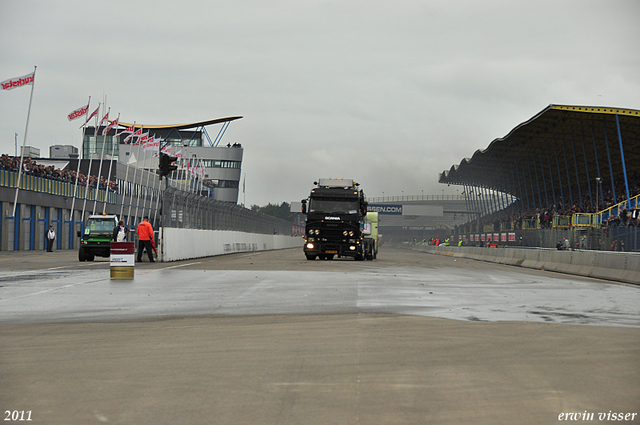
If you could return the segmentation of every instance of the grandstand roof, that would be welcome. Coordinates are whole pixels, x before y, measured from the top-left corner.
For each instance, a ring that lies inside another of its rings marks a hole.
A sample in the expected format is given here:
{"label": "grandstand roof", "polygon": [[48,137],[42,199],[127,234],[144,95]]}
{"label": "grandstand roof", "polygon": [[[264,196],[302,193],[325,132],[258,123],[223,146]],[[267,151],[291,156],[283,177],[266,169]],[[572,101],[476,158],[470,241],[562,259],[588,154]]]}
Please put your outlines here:
{"label": "grandstand roof", "polygon": [[[183,124],[163,125],[152,125],[136,123],[134,128],[157,129],[178,129],[178,130],[195,128],[203,126],[211,125],[226,122],[228,122],[243,118],[242,116],[234,116],[228,117],[204,121]],[[119,122],[119,126],[129,127],[133,125],[133,123],[129,123]]]}
{"label": "grandstand roof", "polygon": [[[517,126],[506,137],[494,139],[485,150],[477,150],[472,157],[463,159],[460,164],[442,172],[438,178],[441,183],[486,187],[514,195],[521,199],[529,195],[544,199],[545,187],[547,192],[572,189],[576,198],[579,183],[584,197],[589,184],[595,186],[595,177],[601,176],[603,185],[611,185],[611,175],[614,182],[624,182],[617,120],[619,125],[628,180],[635,179],[636,183],[640,182],[640,111],[620,108],[580,106],[550,105],[529,120]],[[612,174],[609,166],[610,157]]]}

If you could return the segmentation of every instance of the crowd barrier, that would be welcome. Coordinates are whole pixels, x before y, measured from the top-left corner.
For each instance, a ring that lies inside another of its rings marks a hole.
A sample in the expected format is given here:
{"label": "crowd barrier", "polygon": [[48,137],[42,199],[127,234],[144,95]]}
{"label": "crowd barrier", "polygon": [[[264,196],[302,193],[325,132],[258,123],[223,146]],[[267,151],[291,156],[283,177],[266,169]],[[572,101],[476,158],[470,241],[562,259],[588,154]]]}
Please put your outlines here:
{"label": "crowd barrier", "polygon": [[[66,197],[73,197],[75,193],[76,199],[82,199],[86,198],[91,201],[97,200],[104,203],[106,195],[107,202],[112,203],[117,203],[118,199],[117,193],[110,191],[105,192],[104,189],[87,188],[83,186],[68,182],[50,179],[27,174],[23,174],[20,180],[20,189],[29,191],[49,194]],[[14,171],[4,170],[0,170],[0,186],[8,188],[16,188],[18,181],[18,173]]]}
{"label": "crowd barrier", "polygon": [[531,249],[521,248],[486,248],[476,247],[430,246],[420,246],[420,249],[433,254],[441,254],[478,260],[542,270],[546,270],[576,275],[636,284],[640,284],[640,254],[630,253],[599,251],[570,251],[542,248]]}

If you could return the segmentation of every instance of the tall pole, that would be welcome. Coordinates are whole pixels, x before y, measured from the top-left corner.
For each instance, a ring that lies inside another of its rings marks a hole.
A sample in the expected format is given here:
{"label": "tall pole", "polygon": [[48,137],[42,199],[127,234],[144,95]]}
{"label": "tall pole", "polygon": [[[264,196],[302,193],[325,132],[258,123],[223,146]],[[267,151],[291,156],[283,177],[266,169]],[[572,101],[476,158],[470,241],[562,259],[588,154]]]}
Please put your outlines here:
{"label": "tall pole", "polygon": [[621,133],[619,121],[618,114],[615,115],[619,143],[623,173],[624,180],[626,193],[627,205],[627,209],[631,208],[630,207],[630,197],[629,186],[627,178],[627,174],[624,155],[622,138]]}
{"label": "tall pole", "polygon": [[[130,147],[131,145],[130,152],[130,158],[133,153],[133,147],[136,146],[136,153],[138,153],[138,157],[136,159],[136,164],[134,167],[133,185],[132,186],[133,189],[130,198],[130,202],[128,212],[128,220],[132,219],[131,218],[132,202],[134,190],[136,193],[136,198],[137,200],[139,195],[138,186],[136,180],[139,158],[139,151],[138,147],[140,142],[138,142],[139,138],[134,141],[132,136]],[[134,132],[133,134],[135,138],[136,131],[135,128],[135,122],[134,125]],[[143,126],[141,126],[140,131],[140,136],[143,130]],[[135,219],[130,223],[135,225]],[[136,218],[138,209],[136,205]]]}
{"label": "tall pole", "polygon": [[[97,203],[98,198],[100,191],[100,186],[102,170],[102,166],[104,157],[104,153],[106,142],[106,132],[103,131],[103,137],[102,150],[99,164],[98,177],[96,185],[96,195],[94,201],[93,211],[92,214],[95,214]],[[108,116],[110,112],[110,106],[106,116],[107,118],[106,123],[108,127]],[[97,135],[96,137],[96,145],[97,143]],[[100,125],[103,124],[101,120]]]}
{"label": "tall pole", "polygon": [[[133,151],[132,147],[133,143],[134,142],[131,142],[129,152],[129,157],[127,160],[125,176],[124,182],[127,184],[128,180],[129,165],[131,156],[131,154]],[[124,219],[122,218],[124,207],[125,194],[124,191],[122,197],[122,201],[119,219]],[[130,192],[129,202],[131,203],[132,197],[132,192]],[[135,122],[134,120],[133,128],[133,132],[135,132]],[[128,226],[128,223],[129,219],[127,219],[127,221],[126,225]],[[122,189],[126,191],[126,187]],[[126,138],[125,140],[125,145],[126,143]],[[120,159],[120,154],[119,156],[119,161]]]}
{"label": "tall pole", "polygon": [[[70,218],[72,229],[74,224],[73,221],[74,210],[75,202],[77,194],[77,189],[78,183],[81,158],[79,153],[75,180],[74,190]],[[86,128],[86,124],[88,120],[85,117],[85,122],[82,127],[82,132],[81,151],[82,149],[82,145],[84,141],[84,137]],[[91,96],[89,96],[87,111],[84,117],[88,116]]]}
{"label": "tall pole", "polygon": [[23,168],[24,149],[26,145],[27,134],[33,95],[35,84],[35,75],[37,67],[38,66],[34,66],[33,81],[28,108],[28,112],[26,121],[25,130],[22,149],[20,161],[20,168],[17,182],[12,215],[15,220],[15,213],[17,205],[17,202]]}
{"label": "tall pole", "polygon": [[[91,145],[89,140],[88,151],[90,158],[88,166],[88,169],[86,177],[86,187],[84,200],[83,204],[82,217],[84,223],[84,214],[86,209],[87,199],[91,188],[90,185],[90,181],[92,165],[93,157],[91,154]],[[100,116],[99,109],[101,104],[99,102],[98,109],[98,113],[96,116],[96,123],[94,129],[94,139],[97,147],[97,133],[99,114]]]}
{"label": "tall pole", "polygon": [[[103,214],[105,213],[106,209],[107,200],[110,180],[114,158],[116,142],[116,138],[114,135],[112,138],[112,148],[111,157],[107,179],[105,187],[105,197],[103,207]],[[120,114],[118,114],[118,119],[115,121],[119,123]],[[105,141],[108,134],[108,132],[106,133],[104,137],[105,137]],[[117,133],[117,128],[116,131]]]}

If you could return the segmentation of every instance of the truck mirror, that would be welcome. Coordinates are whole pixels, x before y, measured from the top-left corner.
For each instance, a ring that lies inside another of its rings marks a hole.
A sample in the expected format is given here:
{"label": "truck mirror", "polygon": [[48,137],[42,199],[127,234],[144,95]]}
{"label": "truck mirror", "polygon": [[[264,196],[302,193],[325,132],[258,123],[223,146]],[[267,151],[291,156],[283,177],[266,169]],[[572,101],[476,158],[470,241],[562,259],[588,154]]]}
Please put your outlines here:
{"label": "truck mirror", "polygon": [[307,214],[306,204],[307,200],[306,199],[301,201],[302,205],[301,208],[302,214]]}

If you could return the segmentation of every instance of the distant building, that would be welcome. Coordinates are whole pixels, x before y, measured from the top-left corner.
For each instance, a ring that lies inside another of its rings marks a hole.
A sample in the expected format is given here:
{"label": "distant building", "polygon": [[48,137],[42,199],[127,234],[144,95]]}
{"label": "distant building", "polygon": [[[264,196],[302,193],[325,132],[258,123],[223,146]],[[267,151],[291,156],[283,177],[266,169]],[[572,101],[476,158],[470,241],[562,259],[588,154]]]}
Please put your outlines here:
{"label": "distant building", "polygon": [[[194,163],[205,168],[205,178],[213,188],[212,197],[217,200],[235,203],[238,201],[243,153],[243,147],[238,143],[218,145],[224,130],[213,142],[209,136],[205,127],[214,124],[223,123],[223,130],[232,121],[243,117],[231,117],[179,125],[149,125],[135,124],[136,130],[142,128],[142,132],[159,139],[162,147],[170,145],[174,156],[179,152],[181,157],[189,160],[192,167]],[[157,152],[144,150],[142,146],[123,142],[129,134],[122,134],[116,137],[116,133],[132,125],[120,122],[120,129],[111,129],[105,137],[100,134],[105,127],[100,127],[95,137],[95,127],[87,127],[84,136],[82,158],[99,159],[102,155],[104,160],[115,159],[120,163],[120,168],[125,164],[155,172],[159,163]],[[180,178],[181,173],[174,172],[173,178]]]}
{"label": "distant building", "polygon": [[26,146],[22,147],[22,155],[26,158],[30,157],[31,158],[39,158],[40,156],[40,149],[30,146]]}
{"label": "distant building", "polygon": [[77,159],[79,155],[78,148],[71,145],[54,145],[49,148],[50,152],[49,158],[55,159]]}

